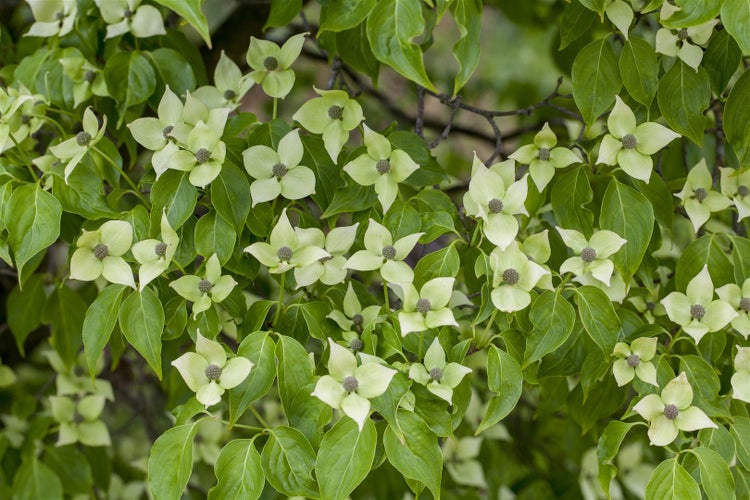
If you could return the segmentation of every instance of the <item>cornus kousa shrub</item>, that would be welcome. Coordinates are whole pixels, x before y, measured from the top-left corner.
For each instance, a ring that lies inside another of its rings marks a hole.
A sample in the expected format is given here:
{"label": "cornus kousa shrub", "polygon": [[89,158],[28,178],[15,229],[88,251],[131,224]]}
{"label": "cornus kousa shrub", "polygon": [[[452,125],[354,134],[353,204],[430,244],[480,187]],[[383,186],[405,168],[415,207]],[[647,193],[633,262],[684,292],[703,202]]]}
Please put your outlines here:
{"label": "cornus kousa shrub", "polygon": [[0,373],[0,498],[70,498],[285,498],[694,499],[750,499],[750,127],[748,0],[539,0],[535,1],[405,0],[227,2],[219,0],[31,0],[0,3]]}

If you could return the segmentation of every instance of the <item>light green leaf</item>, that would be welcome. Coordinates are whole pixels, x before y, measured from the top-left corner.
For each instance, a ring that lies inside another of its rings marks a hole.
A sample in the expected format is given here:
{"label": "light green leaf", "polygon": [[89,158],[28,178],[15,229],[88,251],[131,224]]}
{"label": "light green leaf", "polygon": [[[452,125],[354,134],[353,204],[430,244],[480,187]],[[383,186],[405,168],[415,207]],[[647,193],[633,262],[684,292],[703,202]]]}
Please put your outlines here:
{"label": "light green leaf", "polygon": [[299,13],[302,8],[302,0],[271,0],[271,7],[269,16],[263,29],[265,30],[271,27],[277,27],[289,24]]}
{"label": "light green leaf", "polygon": [[221,451],[215,465],[215,472],[217,479],[217,484],[208,491],[208,500],[219,499],[257,499],[262,492],[265,482],[264,474],[261,465],[261,458],[254,445],[254,439],[235,439],[226,444]]}
{"label": "light green leaf", "polygon": [[454,56],[459,65],[460,69],[454,80],[453,95],[457,95],[468,81],[478,65],[480,52],[481,19],[482,13],[482,3],[478,0],[457,0],[449,6],[459,31],[459,39],[454,45],[453,50]]}
{"label": "light green leaf", "polygon": [[388,229],[393,236],[395,241],[407,235],[420,232],[421,226],[420,213],[411,205],[396,199],[385,216],[382,224]]}
{"label": "light green leaf", "polygon": [[624,44],[619,61],[619,66],[624,86],[630,95],[638,102],[649,108],[657,92],[659,67],[655,51],[649,43],[639,38],[631,37]]}
{"label": "light green leaf", "polygon": [[211,48],[211,42],[208,22],[200,7],[203,0],[156,0],[156,2],[172,10],[185,19],[201,36],[209,48]]}
{"label": "light green leaf", "polygon": [[436,91],[425,70],[422,51],[412,40],[423,33],[425,29],[425,23],[419,0],[381,0],[375,6],[367,20],[367,35],[374,55],[383,63],[389,65],[404,77],[428,89]]}
{"label": "light green leaf", "polygon": [[699,25],[714,19],[719,13],[721,7],[725,0],[681,0],[679,3],[681,9],[666,19],[660,22],[667,27],[678,29]]}
{"label": "light green leaf", "polygon": [[214,211],[205,215],[199,219],[195,226],[195,251],[201,255],[210,255],[215,253],[218,257],[221,264],[225,264],[232,255],[237,237],[236,233],[232,226]]}
{"label": "light green leaf", "polygon": [[492,345],[488,352],[488,388],[496,394],[490,400],[483,419],[475,433],[477,435],[495,424],[507,416],[515,407],[521,395],[523,387],[523,376],[521,368],[517,361],[507,353]]}
{"label": "light green leaf", "polygon": [[565,228],[578,230],[589,238],[593,232],[593,213],[583,206],[590,203],[593,199],[593,193],[587,173],[588,167],[581,166],[563,175],[555,184],[551,193],[551,203],[558,225]]}
{"label": "light green leaf", "polygon": [[662,500],[700,500],[701,496],[698,484],[688,472],[678,463],[676,458],[672,458],[664,461],[659,464],[652,474],[646,486],[645,494],[646,498],[650,498]]}
{"label": "light green leaf", "polygon": [[261,462],[267,481],[279,492],[288,496],[305,496],[313,498],[319,498],[317,486],[312,479],[312,473],[316,460],[316,454],[309,442],[302,433],[295,429],[283,426],[278,426],[270,431],[270,435],[261,454]]}
{"label": "light green leaf", "polygon": [[324,7],[321,13],[321,22],[318,34],[320,35],[325,31],[339,32],[351,29],[359,25],[364,21],[376,4],[376,0],[330,0]]}
{"label": "light green leaf", "polygon": [[597,449],[597,456],[599,464],[599,481],[603,491],[609,491],[609,487],[611,480],[617,475],[617,468],[614,464],[614,460],[618,453],[621,445],[628,432],[635,426],[644,425],[642,422],[627,423],[614,420],[609,422],[598,440]]}
{"label": "light green leaf", "polygon": [[150,287],[146,287],[142,292],[134,292],[124,300],[119,312],[119,323],[125,337],[146,360],[155,371],[160,380],[162,378],[161,355],[162,346],[161,341],[161,336],[164,329],[165,319],[164,312],[160,301],[156,294]]}
{"label": "light green leaf", "polygon": [[606,356],[610,355],[618,338],[621,321],[615,312],[611,302],[603,291],[593,286],[583,286],[576,289],[575,300],[580,318],[585,330]]}
{"label": "light green leaf", "polygon": [[657,98],[659,108],[664,118],[673,130],[689,138],[698,145],[702,143],[706,121],[703,111],[708,107],[711,96],[710,80],[705,69],[700,68],[697,72],[679,59],[662,78],[659,83]]}
{"label": "light green leaf", "polygon": [[402,474],[407,478],[421,482],[432,492],[434,498],[439,499],[441,493],[440,488],[442,472],[442,456],[437,437],[418,415],[400,409],[397,413],[397,418],[404,437],[404,442],[399,441],[398,435],[389,425],[386,429],[383,440],[386,455],[390,463]]}
{"label": "light green leaf", "polygon": [[694,455],[699,463],[701,485],[705,491],[709,499],[724,500],[727,496],[728,492],[734,491],[735,487],[733,477],[726,461],[715,450],[702,446],[685,450]]}
{"label": "light green leaf", "polygon": [[89,373],[94,378],[98,360],[108,342],[117,321],[117,316],[112,312],[118,310],[126,287],[121,285],[112,284],[102,290],[86,312],[82,329],[83,342]]}
{"label": "light green leaf", "polygon": [[415,276],[414,285],[418,288],[427,281],[437,277],[455,277],[460,269],[460,257],[454,245],[449,246],[435,252],[433,252],[421,258],[415,269]]}
{"label": "light green leaf", "polygon": [[702,65],[706,70],[711,81],[712,88],[715,94],[719,94],[723,93],[732,77],[738,69],[742,54],[741,50],[736,42],[726,29],[713,34],[702,61]]}
{"label": "light green leaf", "polygon": [[217,213],[227,221],[234,225],[235,231],[240,234],[251,208],[251,199],[247,194],[250,188],[250,184],[246,175],[237,167],[229,162],[225,162],[219,175],[211,184],[211,201]]}
{"label": "light green leaf", "polygon": [[740,165],[746,165],[750,160],[750,127],[746,127],[750,117],[750,72],[745,72],[737,81],[733,87],[726,102],[724,110],[724,130],[727,138],[739,160]]}
{"label": "light green leaf", "polygon": [[622,86],[616,53],[605,38],[593,42],[582,49],[576,57],[572,67],[573,94],[575,102],[579,109],[587,125],[591,126],[601,114],[611,107]]}
{"label": "light green leaf", "polygon": [[168,430],[156,440],[151,450],[148,462],[148,485],[154,498],[165,499],[177,499],[181,497],[191,475],[193,463],[193,439],[197,431],[198,421],[188,424],[177,426]]}
{"label": "light green leaf", "polygon": [[63,499],[63,488],[60,479],[49,466],[40,461],[36,457],[32,456],[25,460],[17,470],[13,479],[13,498],[21,500],[56,499]]}
{"label": "light green leaf", "polygon": [[736,40],[744,54],[750,54],[750,0],[725,0],[721,10],[721,20],[727,32]]}
{"label": "light green leaf", "polygon": [[255,332],[248,335],[238,347],[237,354],[250,359],[254,366],[247,378],[238,386],[230,391],[229,397],[230,411],[230,423],[234,425],[251,403],[267,393],[273,383],[275,375],[274,342],[266,332]]}
{"label": "light green leaf", "polygon": [[750,471],[750,418],[740,416],[736,416],[733,424],[731,425],[730,429],[731,434],[735,441],[737,461]]}
{"label": "light green leaf", "polygon": [[115,54],[107,60],[104,69],[104,75],[109,93],[119,104],[118,110],[120,115],[117,127],[121,126],[125,118],[125,112],[128,107],[145,101],[156,91],[156,77],[153,67],[139,51],[124,51]]}
{"label": "light green leaf", "polygon": [[575,324],[576,314],[574,308],[562,295],[559,291],[555,292],[548,290],[540,295],[532,304],[529,314],[529,319],[535,327],[528,338],[524,358],[524,366],[528,365],[537,361],[547,354],[552,352],[564,344],[572,332]]}
{"label": "light green leaf", "polygon": [[315,470],[320,487],[320,497],[327,500],[345,500],[354,489],[363,481],[370,471],[374,460],[377,441],[377,432],[372,420],[366,418],[361,433],[356,422],[349,418],[341,418],[323,437],[318,454]]}

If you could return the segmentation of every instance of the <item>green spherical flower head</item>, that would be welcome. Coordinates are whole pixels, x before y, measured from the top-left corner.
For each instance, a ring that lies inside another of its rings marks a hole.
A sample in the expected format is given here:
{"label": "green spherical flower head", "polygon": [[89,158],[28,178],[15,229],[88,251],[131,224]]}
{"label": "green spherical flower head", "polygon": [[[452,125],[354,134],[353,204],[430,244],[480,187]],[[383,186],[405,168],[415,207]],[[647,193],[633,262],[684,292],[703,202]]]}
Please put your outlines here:
{"label": "green spherical flower head", "polygon": [[681,28],[683,29],[678,30],[677,35],[678,40],[683,41],[689,38],[688,30],[685,28]]}
{"label": "green spherical flower head", "polygon": [[364,319],[362,314],[356,313],[358,314],[353,315],[351,319],[353,324],[353,325],[358,326],[362,325]]}
{"label": "green spherical flower head", "polygon": [[269,56],[264,59],[263,64],[264,68],[269,71],[272,71],[277,69],[279,65],[279,64],[278,60],[274,57],[273,56]]}
{"label": "green spherical flower head", "polygon": [[695,304],[691,306],[690,311],[690,316],[695,319],[698,320],[702,319],[705,315],[706,311],[704,306],[700,304]]}
{"label": "green spherical flower head", "polygon": [[507,268],[503,273],[503,280],[506,285],[514,285],[518,283],[520,277],[518,271],[512,268]]}
{"label": "green spherical flower head", "polygon": [[166,139],[168,139],[169,138],[169,134],[173,131],[174,127],[175,126],[169,125],[162,130],[162,136]]}
{"label": "green spherical flower head", "polygon": [[355,352],[359,352],[360,351],[364,348],[364,344],[362,340],[357,338],[351,340],[349,346],[350,344],[350,349]]}
{"label": "green spherical flower head", "polygon": [[629,366],[634,368],[640,364],[640,358],[641,357],[636,354],[632,354],[627,357],[627,363]]}
{"label": "green spherical flower head", "polygon": [[125,19],[129,19],[132,18],[133,14],[133,13],[130,9],[126,8],[123,12],[123,16]]}
{"label": "green spherical flower head", "polygon": [[234,100],[237,96],[237,95],[235,91],[231,89],[227,89],[223,94],[224,99],[228,101]]}
{"label": "green spherical flower head", "polygon": [[83,78],[86,82],[91,83],[94,81],[96,75],[94,71],[90,70],[88,70],[84,72]]}
{"label": "green spherical flower head", "polygon": [[91,136],[88,132],[82,131],[76,135],[76,143],[80,146],[87,146],[90,142],[92,137]]}
{"label": "green spherical flower head", "polygon": [[667,419],[672,420],[676,419],[680,412],[676,405],[672,404],[669,404],[665,406],[664,410],[664,414]]}
{"label": "green spherical flower head", "polygon": [[350,392],[356,391],[359,387],[359,382],[354,376],[348,376],[343,380],[342,385],[345,391]]}
{"label": "green spherical flower head", "polygon": [[488,203],[488,209],[489,209],[491,213],[496,214],[500,213],[503,210],[504,206],[503,202],[499,199],[493,198]]}
{"label": "green spherical flower head", "polygon": [[205,372],[206,378],[211,381],[219,380],[222,374],[222,369],[218,366],[214,364],[211,364],[206,367]]}
{"label": "green spherical flower head", "polygon": [[210,158],[211,154],[211,153],[208,149],[204,148],[199,148],[195,153],[195,157],[197,162],[201,164],[208,162]]}
{"label": "green spherical flower head", "polygon": [[203,279],[198,284],[198,289],[200,292],[204,294],[210,292],[213,286],[211,282],[207,280]]}
{"label": "green spherical flower head", "polygon": [[97,259],[102,260],[109,255],[109,250],[107,246],[107,245],[100,243],[94,247],[92,251],[94,255]]}
{"label": "green spherical flower head", "polygon": [[431,379],[438,382],[442,379],[443,375],[443,371],[441,368],[437,367],[433,367],[429,372],[430,379]]}
{"label": "green spherical flower head", "polygon": [[622,137],[622,144],[625,149],[633,149],[637,146],[637,141],[636,137],[632,134],[626,134],[626,135]]}
{"label": "green spherical flower head", "polygon": [[538,151],[538,159],[544,161],[549,161],[551,156],[550,149],[546,147],[540,147]]}
{"label": "green spherical flower head", "polygon": [[281,246],[277,251],[277,258],[281,261],[286,262],[290,261],[293,255],[293,251],[290,247],[286,246]]}
{"label": "green spherical flower head", "polygon": [[328,115],[330,119],[335,120],[343,120],[343,107],[342,107],[338,105],[334,105],[328,108]]}
{"label": "green spherical flower head", "polygon": [[379,174],[382,175],[389,173],[391,169],[391,165],[389,160],[385,159],[382,159],[377,161],[376,165],[376,169]]}
{"label": "green spherical flower head", "polygon": [[593,262],[596,258],[596,252],[593,248],[589,247],[585,247],[581,252],[580,257],[584,262],[589,263]]}
{"label": "green spherical flower head", "polygon": [[750,195],[750,188],[747,187],[749,186],[743,185],[739,185],[737,189],[737,193],[740,197],[744,197],[748,196],[749,193]]}
{"label": "green spherical flower head", "polygon": [[431,309],[431,301],[425,298],[420,298],[417,302],[415,307],[416,311],[424,315],[426,315]]}
{"label": "green spherical flower head", "polygon": [[168,246],[166,243],[162,242],[159,243],[154,246],[154,252],[157,256],[162,257],[166,256],[166,251]]}
{"label": "green spherical flower head", "polygon": [[55,15],[56,20],[61,21],[64,19],[65,15],[63,11],[58,11]]}
{"label": "green spherical flower head", "polygon": [[700,202],[701,202],[707,198],[708,194],[706,189],[701,187],[694,190],[694,195],[696,200]]}
{"label": "green spherical flower head", "polygon": [[750,312],[750,297],[742,297],[739,304],[739,309],[740,309],[745,312]]}
{"label": "green spherical flower head", "polygon": [[273,165],[272,170],[272,174],[278,179],[280,179],[285,176],[288,172],[288,168],[282,163],[277,163]]}
{"label": "green spherical flower head", "polygon": [[396,256],[396,250],[394,246],[390,245],[387,245],[382,248],[382,256],[388,260],[393,260]]}

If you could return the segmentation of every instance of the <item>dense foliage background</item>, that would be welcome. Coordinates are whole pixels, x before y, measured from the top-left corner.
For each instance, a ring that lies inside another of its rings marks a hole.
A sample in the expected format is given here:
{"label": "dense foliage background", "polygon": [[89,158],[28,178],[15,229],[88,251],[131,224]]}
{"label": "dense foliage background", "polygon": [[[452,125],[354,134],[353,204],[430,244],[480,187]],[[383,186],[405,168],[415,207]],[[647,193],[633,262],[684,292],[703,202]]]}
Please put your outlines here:
{"label": "dense foliage background", "polygon": [[750,72],[750,0],[269,0],[30,0],[0,2],[0,279],[3,315],[0,335],[0,496],[11,498],[453,498],[750,498],[750,250],[746,218],[750,213]]}

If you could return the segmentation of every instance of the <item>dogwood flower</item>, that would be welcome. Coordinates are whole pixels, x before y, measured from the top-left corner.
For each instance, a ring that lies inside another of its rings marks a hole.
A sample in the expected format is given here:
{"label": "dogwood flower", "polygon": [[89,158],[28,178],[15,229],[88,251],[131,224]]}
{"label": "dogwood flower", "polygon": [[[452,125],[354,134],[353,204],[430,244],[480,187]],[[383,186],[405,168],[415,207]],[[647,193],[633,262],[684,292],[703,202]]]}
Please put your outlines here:
{"label": "dogwood flower", "polygon": [[316,134],[322,134],[324,145],[332,160],[336,162],[339,154],[349,137],[349,132],[354,129],[365,119],[360,104],[355,100],[350,98],[348,92],[341,90],[324,90],[314,89],[321,96],[309,100],[301,106],[293,116],[293,119],[300,123],[306,130]]}
{"label": "dogwood flower", "polygon": [[157,117],[151,117],[139,118],[126,125],[136,141],[142,146],[154,152],[151,159],[157,179],[169,168],[169,162],[171,158],[179,149],[172,137],[172,133],[178,125],[183,124],[183,104],[179,98],[167,85],[165,91],[159,103],[157,110]]}
{"label": "dogwood flower", "polygon": [[109,96],[109,94],[102,70],[89,62],[77,48],[71,47],[63,49],[60,61],[64,73],[73,83],[72,91],[74,100],[74,107],[87,100],[93,95],[102,96]]}
{"label": "dogwood flower", "polygon": [[527,257],[520,249],[517,243],[514,242],[503,251],[497,248],[490,254],[490,266],[493,270],[493,289],[491,293],[491,299],[494,306],[499,310],[505,312],[512,312],[524,309],[530,304],[531,300],[530,292],[544,276],[550,274],[548,270]]}
{"label": "dogwood flower", "polygon": [[707,267],[705,264],[701,271],[688,283],[685,294],[676,291],[672,292],[661,301],[670,320],[677,324],[698,343],[704,335],[710,332],[714,332],[723,328],[739,315],[737,311],[728,303],[723,300],[714,300],[714,287]]}
{"label": "dogwood flower", "polygon": [[261,85],[264,91],[268,96],[276,98],[285,98],[292,88],[295,81],[295,72],[289,68],[300,55],[307,33],[301,33],[291,37],[280,47],[273,42],[252,37],[246,56],[247,63],[254,70],[248,76],[256,83]]}
{"label": "dogwood flower", "polygon": [[49,396],[50,406],[52,416],[59,424],[57,446],[62,446],[79,442],[86,446],[111,446],[111,440],[107,427],[99,418],[106,402],[104,397],[99,395],[87,395],[76,402],[71,398],[63,396]]}
{"label": "dogwood flower", "polygon": [[519,225],[515,215],[520,214],[529,215],[524,205],[528,190],[528,180],[526,176],[522,177],[519,181],[515,181],[515,160],[510,160],[487,167],[475,156],[469,188],[463,198],[465,210],[467,214],[483,220],[483,231],[487,239],[502,250],[506,249],[514,240],[518,233]]}
{"label": "dogwood flower", "polygon": [[252,146],[243,152],[243,162],[247,172],[256,179],[250,186],[250,191],[253,207],[259,203],[275,200],[280,195],[287,199],[294,200],[304,198],[315,193],[315,175],[310,168],[300,165],[304,152],[303,146],[299,136],[299,129],[294,129],[283,137],[278,143],[278,152],[265,145],[258,145]]}
{"label": "dogwood flower", "polygon": [[730,305],[737,313],[737,315],[731,322],[732,327],[746,339],[750,336],[750,277],[743,282],[742,288],[735,284],[728,284],[716,289],[716,293],[722,300]]}
{"label": "dogwood flower", "polygon": [[454,277],[438,277],[426,282],[418,292],[411,282],[398,283],[403,295],[403,306],[398,315],[402,337],[412,332],[420,332],[432,328],[449,325],[458,326],[452,311],[448,306],[453,291]]}
{"label": "dogwood flower", "polygon": [[685,185],[681,191],[674,195],[681,199],[686,212],[696,232],[709,219],[712,212],[717,212],[725,209],[731,206],[731,201],[725,196],[712,190],[712,177],[706,164],[705,159],[701,159],[688,173]]}
{"label": "dogwood flower", "polygon": [[299,233],[292,227],[286,214],[286,207],[282,212],[276,224],[269,237],[269,243],[263,242],[256,242],[245,248],[244,251],[251,254],[262,264],[268,267],[271,274],[280,274],[294,268],[307,266],[317,261],[331,256],[328,252],[319,247],[310,245],[300,239]]}
{"label": "dogwood flower", "polygon": [[188,150],[180,149],[169,158],[169,168],[189,172],[189,182],[196,187],[204,187],[213,181],[220,173],[226,154],[226,144],[220,140],[222,134],[200,120],[188,135],[186,145]]}
{"label": "dogwood flower", "polygon": [[649,422],[648,435],[650,439],[650,444],[656,446],[665,446],[674,441],[680,431],[693,431],[705,428],[718,428],[700,408],[691,405],[693,398],[693,391],[684,371],[678,376],[666,384],[660,395],[650,394],[641,399],[632,409]]}
{"label": "dogwood flower", "polygon": [[26,93],[16,93],[12,88],[7,91],[0,89],[0,152],[10,149],[25,139],[28,135],[28,127],[23,131],[23,109],[27,103],[32,102],[36,98],[31,95]]}
{"label": "dogwood flower", "polygon": [[458,484],[484,489],[488,489],[482,465],[478,459],[483,437],[466,436],[459,438],[449,438],[444,441],[442,448],[443,461],[452,479]]}
{"label": "dogwood flower", "polygon": [[193,303],[193,318],[196,318],[199,313],[208,310],[213,303],[220,303],[229,295],[237,284],[233,277],[229,275],[221,275],[221,265],[217,256],[214,254],[206,260],[205,273],[203,277],[192,275],[185,275],[170,283],[170,285],[179,295]]}
{"label": "dogwood flower", "polygon": [[73,29],[77,13],[78,4],[77,0],[27,0],[32,12],[35,21],[24,36],[45,37],[50,37],[56,35],[61,37],[71,32]]}
{"label": "dogwood flower", "polygon": [[85,111],[83,116],[82,125],[83,130],[79,132],[74,136],[56,145],[49,147],[49,151],[60,160],[67,161],[64,173],[66,183],[68,178],[80,161],[89,151],[103,136],[105,132],[108,117],[104,114],[102,118],[103,122],[101,128],[97,119],[90,106]]}
{"label": "dogwood flower", "polygon": [[543,127],[535,136],[532,144],[524,145],[508,157],[529,166],[529,174],[541,193],[555,174],[555,169],[564,168],[574,163],[580,163],[581,159],[570,149],[562,147],[555,147],[557,143],[557,137],[546,122]]}
{"label": "dogwood flower", "polygon": [[741,220],[750,215],[750,171],[746,171],[737,173],[737,170],[731,168],[719,167],[721,174],[720,182],[721,192],[724,196],[730,198],[738,213],[738,220]]}
{"label": "dogwood flower", "polygon": [[370,399],[382,395],[387,389],[393,377],[397,372],[378,363],[377,358],[371,357],[361,358],[362,362],[358,367],[355,355],[347,349],[337,344],[329,337],[329,355],[328,368],[329,374],[321,377],[317,382],[314,390],[311,394],[335,409],[340,410],[355,421],[361,431],[370,413]]}
{"label": "dogwood flower", "polygon": [[332,310],[326,317],[334,321],[343,331],[354,331],[361,333],[369,329],[376,323],[380,310],[380,306],[374,305],[363,308],[350,282],[345,293],[343,303],[343,312],[338,310]]}
{"label": "dogwood flower", "polygon": [[613,355],[618,358],[613,365],[613,373],[617,382],[618,386],[623,386],[632,381],[635,376],[645,382],[658,387],[656,375],[656,369],[651,361],[656,354],[657,338],[653,337],[641,337],[632,341],[630,346],[623,342],[618,342],[614,348]]}
{"label": "dogwood flower", "polygon": [[521,251],[526,255],[528,259],[540,265],[547,273],[541,277],[536,286],[543,289],[554,290],[551,273],[549,268],[546,264],[551,256],[551,248],[549,243],[548,230],[546,229],[540,232],[530,235],[518,244]]}
{"label": "dogwood flower", "polygon": [[248,74],[243,76],[239,67],[222,50],[221,55],[214,72],[214,86],[203,86],[197,89],[193,92],[193,96],[203,102],[211,108],[224,107],[235,109],[239,106],[242,99],[254,84],[254,82]]}
{"label": "dogwood flower", "polygon": [[188,352],[176,359],[171,363],[179,372],[188,387],[196,393],[196,399],[207,408],[220,402],[225,390],[234,388],[246,379],[254,364],[248,359],[239,355],[228,359],[226,351],[219,342],[208,339],[198,331],[196,341],[196,352]]}
{"label": "dogwood flower", "polygon": [[365,123],[364,127],[364,141],[368,152],[347,163],[343,168],[358,184],[365,186],[373,185],[384,212],[387,212],[398,194],[398,184],[407,178],[420,167],[405,151],[393,149],[387,138],[373,131]]}
{"label": "dogwood flower", "polygon": [[656,32],[655,48],[656,52],[674,57],[675,56],[697,71],[703,57],[703,50],[701,47],[706,45],[713,32],[714,27],[720,21],[717,19],[713,19],[708,22],[686,28],[676,29],[661,28]]}
{"label": "dogwood flower", "polygon": [[134,257],[141,265],[139,269],[139,286],[141,291],[151,281],[167,270],[177,249],[179,241],[179,235],[171,228],[165,210],[162,215],[161,224],[161,240],[155,239],[149,239],[138,242],[133,245],[132,250]]}
{"label": "dogwood flower", "polygon": [[355,252],[347,261],[344,268],[362,271],[370,271],[379,269],[381,276],[385,281],[393,283],[413,281],[414,273],[410,266],[403,261],[413,249],[420,238],[424,233],[415,233],[405,236],[394,242],[389,230],[372,219],[369,219],[368,227],[364,236],[365,249]]}
{"label": "dogwood flower", "polygon": [[83,234],[79,237],[76,243],[77,248],[71,257],[70,270],[70,278],[81,281],[92,281],[102,276],[110,282],[124,285],[136,288],[131,268],[122,256],[131,248],[133,237],[133,230],[129,221],[111,220],[104,223],[95,231],[83,230]]}
{"label": "dogwood flower", "polygon": [[106,40],[130,32],[136,37],[143,38],[166,34],[162,17],[158,9],[151,5],[141,5],[141,0],[94,0],[104,20],[107,24]]}
{"label": "dogwood flower", "polygon": [[605,135],[601,143],[597,163],[612,165],[618,164],[626,174],[645,182],[649,182],[653,166],[652,155],[665,147],[680,135],[667,128],[655,122],[647,122],[637,125],[635,116],[631,109],[617,95],[615,105],[607,120],[609,134]]}
{"label": "dogwood flower", "polygon": [[452,400],[453,390],[472,369],[455,362],[446,363],[445,351],[436,337],[425,353],[424,363],[413,363],[410,368],[409,373],[409,378],[425,386],[430,392],[452,405]]}
{"label": "dogwood flower", "polygon": [[301,245],[322,248],[329,253],[330,257],[324,257],[305,266],[295,267],[294,272],[297,288],[309,285],[317,281],[327,285],[334,285],[342,282],[346,279],[347,271],[344,267],[346,263],[345,253],[349,251],[355,240],[358,223],[351,226],[334,228],[325,236],[320,229],[314,228],[304,229],[298,228],[296,229]]}
{"label": "dogwood flower", "polygon": [[567,259],[560,267],[560,274],[571,272],[579,279],[588,274],[609,288],[614,269],[614,264],[609,258],[618,251],[627,241],[610,230],[600,230],[593,233],[592,237],[588,240],[578,231],[559,228],[557,229],[566,245],[579,255]]}
{"label": "dogwood flower", "polygon": [[737,346],[737,353],[734,359],[734,366],[735,372],[731,379],[732,391],[732,398],[750,403],[750,347],[743,347]]}
{"label": "dogwood flower", "polygon": [[[638,291],[632,293],[626,300],[631,303],[635,309],[650,325],[656,322],[656,316],[664,316],[666,312],[663,305],[658,302],[658,294],[658,285],[655,290],[651,291],[643,289],[638,289]],[[634,295],[634,294],[642,291],[642,295]]]}

